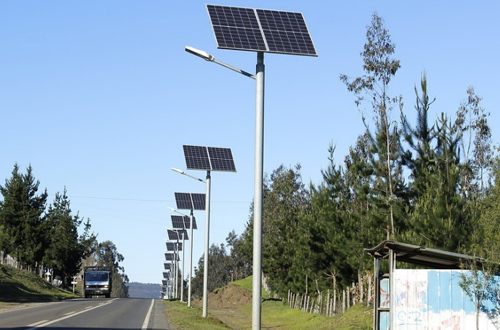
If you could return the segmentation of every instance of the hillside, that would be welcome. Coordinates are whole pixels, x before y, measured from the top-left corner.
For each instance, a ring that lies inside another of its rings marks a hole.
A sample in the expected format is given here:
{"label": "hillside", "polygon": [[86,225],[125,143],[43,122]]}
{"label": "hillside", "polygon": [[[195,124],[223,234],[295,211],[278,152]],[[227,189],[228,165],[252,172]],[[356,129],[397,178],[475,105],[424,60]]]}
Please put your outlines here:
{"label": "hillside", "polygon": [[129,296],[132,298],[149,298],[156,299],[160,298],[161,285],[157,284],[149,283],[145,284],[145,283],[132,282],[127,284],[127,285],[129,289]]}
{"label": "hillside", "polygon": [[34,274],[4,265],[0,265],[0,302],[22,302],[45,301],[49,301],[65,299],[78,297],[77,295],[55,287],[45,281]]}

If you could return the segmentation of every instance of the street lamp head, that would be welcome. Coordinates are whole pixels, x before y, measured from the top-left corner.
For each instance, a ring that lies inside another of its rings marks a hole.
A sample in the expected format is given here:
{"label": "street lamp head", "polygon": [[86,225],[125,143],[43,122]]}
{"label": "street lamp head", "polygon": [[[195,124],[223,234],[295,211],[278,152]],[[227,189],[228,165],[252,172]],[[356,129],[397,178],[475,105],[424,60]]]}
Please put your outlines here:
{"label": "street lamp head", "polygon": [[178,173],[182,174],[186,174],[184,171],[176,168],[171,167],[173,168],[170,169]]}
{"label": "street lamp head", "polygon": [[204,59],[205,60],[210,61],[214,61],[215,57],[211,55],[204,51],[188,46],[186,46],[185,49],[185,51],[192,54]]}
{"label": "street lamp head", "polygon": [[177,210],[171,207],[166,207],[173,212],[176,212]]}

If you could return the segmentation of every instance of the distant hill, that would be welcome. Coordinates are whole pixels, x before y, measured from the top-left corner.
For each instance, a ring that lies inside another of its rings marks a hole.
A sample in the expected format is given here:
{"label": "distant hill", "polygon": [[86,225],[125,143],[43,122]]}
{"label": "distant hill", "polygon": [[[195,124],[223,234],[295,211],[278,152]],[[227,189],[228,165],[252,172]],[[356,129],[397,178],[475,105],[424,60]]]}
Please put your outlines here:
{"label": "distant hill", "polygon": [[130,282],[132,283],[128,283],[129,292],[129,296],[132,298],[149,298],[156,299],[160,298],[161,285],[159,284],[147,283]]}

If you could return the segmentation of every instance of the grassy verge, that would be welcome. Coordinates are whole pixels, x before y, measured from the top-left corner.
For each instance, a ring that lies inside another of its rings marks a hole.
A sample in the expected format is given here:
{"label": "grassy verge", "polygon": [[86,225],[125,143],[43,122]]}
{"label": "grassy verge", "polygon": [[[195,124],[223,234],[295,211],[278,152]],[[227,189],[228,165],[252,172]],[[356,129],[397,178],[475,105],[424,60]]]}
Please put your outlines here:
{"label": "grassy verge", "polygon": [[[372,329],[372,309],[364,306],[357,305],[349,309],[345,314],[332,317],[328,317],[321,315],[306,313],[290,308],[282,302],[278,301],[264,301],[261,308],[262,327],[266,329],[292,330],[307,329],[312,329],[361,330],[367,330]],[[200,308],[189,308],[184,304],[177,301],[166,301],[165,303],[167,316],[173,329],[177,330],[192,329],[201,329],[205,330],[218,329],[252,329],[252,304],[233,309],[216,310],[212,309],[208,311],[209,318],[205,319],[201,317],[202,312]],[[252,282],[251,278],[232,283],[246,290],[251,290]],[[264,292],[262,297],[268,297]]]}
{"label": "grassy verge", "polygon": [[34,274],[3,265],[0,265],[0,302],[22,302],[45,301],[51,301],[78,297],[77,295],[58,288],[57,289]]}
{"label": "grassy verge", "polygon": [[170,301],[166,300],[164,301],[169,324],[176,330],[194,329],[205,330],[231,329],[216,318],[211,317],[205,318],[202,317],[201,309],[197,308],[189,308],[184,304],[177,301]]}

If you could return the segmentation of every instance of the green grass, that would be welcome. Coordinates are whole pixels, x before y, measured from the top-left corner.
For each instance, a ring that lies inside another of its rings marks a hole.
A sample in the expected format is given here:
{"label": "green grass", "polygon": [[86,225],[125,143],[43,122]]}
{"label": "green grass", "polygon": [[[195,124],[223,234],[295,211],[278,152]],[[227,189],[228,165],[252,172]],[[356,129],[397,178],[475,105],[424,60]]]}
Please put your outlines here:
{"label": "green grass", "polygon": [[[372,330],[372,309],[361,305],[357,305],[350,308],[345,314],[332,317],[328,317],[321,315],[306,313],[290,308],[281,301],[275,301],[267,300],[262,303],[261,316],[262,328],[269,329],[290,330],[313,329],[324,330],[328,329],[343,330]],[[214,329],[226,329],[230,328],[221,321],[217,320],[217,317],[221,317],[218,311],[208,311],[209,318],[205,319],[201,317],[201,308],[189,308],[184,304],[177,301],[165,301],[166,313],[174,330],[195,329],[209,330]],[[223,311],[225,323],[232,324],[234,329],[252,329],[252,305],[248,304],[231,312]],[[252,290],[252,277],[231,283],[245,290]],[[262,298],[267,297],[263,292]],[[233,325],[237,324],[237,328]]]}
{"label": "green grass", "polygon": [[[249,291],[252,291],[253,283],[253,277],[251,276],[248,277],[237,281],[231,282],[233,284]],[[269,298],[269,296],[266,291],[262,288],[261,295],[262,298],[265,299]]]}
{"label": "green grass", "polygon": [[208,330],[231,329],[217,319],[212,317],[204,318],[202,316],[201,310],[198,308],[189,308],[184,304],[177,301],[172,301],[164,300],[166,311],[165,312],[168,316],[168,320],[175,330],[195,329],[204,330]]}
{"label": "green grass", "polygon": [[9,266],[0,265],[0,302],[21,302],[44,301],[52,301],[78,297],[76,294],[54,287],[34,274],[13,268]]}

